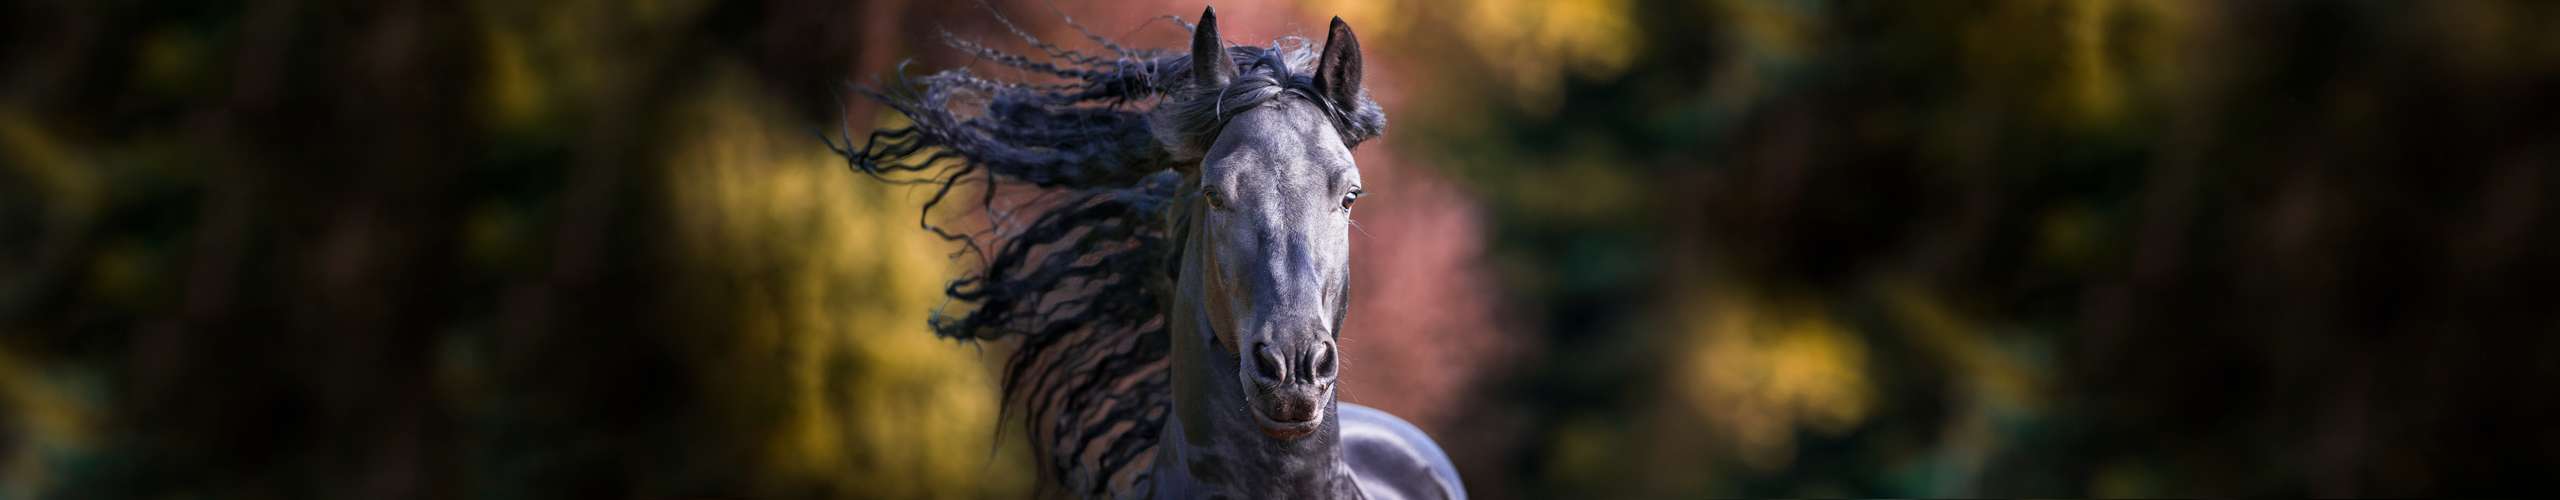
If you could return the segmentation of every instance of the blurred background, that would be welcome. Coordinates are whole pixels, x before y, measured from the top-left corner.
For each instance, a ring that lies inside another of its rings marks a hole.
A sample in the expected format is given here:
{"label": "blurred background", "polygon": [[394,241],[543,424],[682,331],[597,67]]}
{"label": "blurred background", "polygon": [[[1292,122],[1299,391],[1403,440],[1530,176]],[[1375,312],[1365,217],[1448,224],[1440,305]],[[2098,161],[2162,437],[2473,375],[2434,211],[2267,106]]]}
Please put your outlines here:
{"label": "blurred background", "polygon": [[[1965,3],[1792,0],[1229,0],[1217,5],[1233,42],[1321,33],[1334,14],[1355,25],[1393,127],[1358,153],[1371,196],[1360,208],[1343,397],[1407,416],[1442,441],[1480,498],[1813,496],[2415,496],[2516,494],[2546,483],[2560,458],[2560,265],[2554,259],[2560,143],[2560,3],[2528,1],[1991,0]],[[1020,428],[1000,423],[993,369],[1005,347],[936,340],[923,322],[962,263],[914,223],[924,193],[853,176],[811,132],[888,123],[882,110],[841,92],[914,59],[913,74],[955,66],[1008,75],[936,42],[938,29],[1020,51],[990,9],[1055,42],[1077,41],[1063,15],[1134,46],[1178,47],[1199,0],[381,2],[36,0],[7,4],[0,63],[0,498],[1014,498],[1032,489]]]}

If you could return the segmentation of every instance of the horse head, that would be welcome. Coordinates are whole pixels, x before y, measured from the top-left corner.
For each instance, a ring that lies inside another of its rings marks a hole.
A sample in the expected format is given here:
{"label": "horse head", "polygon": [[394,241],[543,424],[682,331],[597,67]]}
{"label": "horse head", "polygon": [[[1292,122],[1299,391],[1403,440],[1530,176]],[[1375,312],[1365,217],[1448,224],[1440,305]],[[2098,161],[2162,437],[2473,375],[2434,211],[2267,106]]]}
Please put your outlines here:
{"label": "horse head", "polygon": [[[1339,123],[1341,107],[1360,102],[1361,57],[1354,34],[1338,17],[1333,22],[1311,78],[1288,70],[1289,61],[1265,51],[1232,52],[1219,37],[1213,11],[1204,13],[1194,33],[1190,69],[1194,88],[1220,93],[1205,100],[1231,103],[1256,92],[1298,93],[1298,98],[1249,99],[1258,105],[1207,110],[1224,123],[1208,136],[1196,172],[1197,202],[1189,204],[1194,223],[1188,253],[1197,258],[1179,277],[1205,311],[1203,326],[1228,364],[1244,406],[1264,435],[1279,440],[1295,440],[1318,431],[1332,409],[1340,366],[1339,333],[1347,302],[1350,222],[1353,205],[1363,192],[1359,172]],[[1259,86],[1239,79],[1271,79]],[[1234,60],[1238,54],[1259,55],[1251,60]]]}

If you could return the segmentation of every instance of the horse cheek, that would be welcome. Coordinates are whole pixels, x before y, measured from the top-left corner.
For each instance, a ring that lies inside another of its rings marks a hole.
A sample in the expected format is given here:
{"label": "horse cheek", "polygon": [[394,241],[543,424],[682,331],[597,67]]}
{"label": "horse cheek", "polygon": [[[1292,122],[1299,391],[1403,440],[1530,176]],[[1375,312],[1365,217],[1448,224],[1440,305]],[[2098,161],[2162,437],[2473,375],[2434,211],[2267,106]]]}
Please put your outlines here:
{"label": "horse cheek", "polygon": [[1238,322],[1234,321],[1233,308],[1229,300],[1230,290],[1220,271],[1221,268],[1213,258],[1206,266],[1202,266],[1205,273],[1204,282],[1207,293],[1201,300],[1205,301],[1211,321],[1210,328],[1219,347],[1232,355],[1240,352],[1234,330],[1238,327]]}

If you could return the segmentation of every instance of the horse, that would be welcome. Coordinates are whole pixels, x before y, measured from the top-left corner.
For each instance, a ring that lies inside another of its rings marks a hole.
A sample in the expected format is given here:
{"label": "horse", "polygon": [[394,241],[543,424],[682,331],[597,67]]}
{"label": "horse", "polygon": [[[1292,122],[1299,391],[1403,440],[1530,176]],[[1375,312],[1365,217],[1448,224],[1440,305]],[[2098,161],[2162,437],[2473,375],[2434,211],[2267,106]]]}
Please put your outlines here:
{"label": "horse", "polygon": [[[1385,132],[1385,113],[1361,85],[1363,60],[1354,31],[1336,16],[1320,49],[1293,35],[1262,46],[1231,46],[1219,36],[1215,8],[1207,8],[1195,24],[1166,16],[1191,32],[1190,50],[1131,49],[1065,20],[1110,54],[1099,56],[1045,42],[998,16],[1004,26],[1042,53],[1040,58],[1011,53],[944,33],[945,43],[980,58],[1064,83],[990,80],[958,67],[909,81],[902,63],[896,85],[851,87],[908,118],[910,124],[872,131],[858,148],[849,134],[820,138],[856,172],[877,180],[935,187],[917,223],[981,262],[943,290],[964,311],[938,308],[928,326],[941,336],[971,341],[1019,341],[1004,370],[1005,412],[1023,411],[1046,491],[1066,496],[1132,498],[1466,498],[1464,487],[1448,457],[1423,431],[1386,412],[1338,400],[1342,320],[1347,312],[1351,210],[1365,192],[1351,150]],[[935,210],[963,186],[980,187],[977,211],[989,228],[956,232],[931,221]],[[998,190],[1025,185],[1041,193],[1028,203],[998,204]]]}

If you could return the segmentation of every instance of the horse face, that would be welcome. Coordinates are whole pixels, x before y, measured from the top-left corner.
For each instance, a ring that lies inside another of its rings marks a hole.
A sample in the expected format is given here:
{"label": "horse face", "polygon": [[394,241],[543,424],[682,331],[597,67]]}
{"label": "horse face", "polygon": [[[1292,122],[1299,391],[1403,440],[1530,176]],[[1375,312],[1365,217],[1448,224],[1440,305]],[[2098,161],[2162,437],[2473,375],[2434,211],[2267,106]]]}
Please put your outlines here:
{"label": "horse face", "polygon": [[[1236,363],[1233,371],[1248,412],[1266,435],[1286,441],[1305,436],[1320,428],[1332,403],[1340,364],[1336,340],[1347,301],[1349,223],[1352,204],[1361,193],[1360,176],[1343,137],[1322,102],[1352,103],[1358,98],[1361,67],[1358,45],[1347,26],[1337,17],[1332,24],[1314,76],[1315,95],[1275,99],[1241,111],[1226,122],[1205,152],[1198,176],[1203,209],[1195,243],[1206,261],[1197,272],[1214,339]],[[1195,88],[1223,90],[1239,73],[1218,33],[1214,10],[1205,11],[1194,33],[1191,62]]]}
{"label": "horse face", "polygon": [[1285,99],[1244,112],[1230,122],[1203,164],[1201,192],[1207,207],[1200,231],[1210,265],[1204,277],[1211,315],[1220,345],[1236,356],[1238,381],[1249,407],[1266,434],[1279,438],[1294,438],[1311,432],[1323,421],[1336,385],[1339,363],[1337,339],[1346,301],[1350,207],[1360,192],[1358,169],[1328,119],[1309,102]]}

